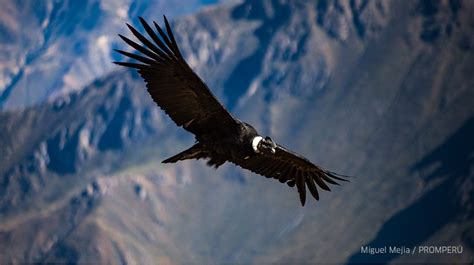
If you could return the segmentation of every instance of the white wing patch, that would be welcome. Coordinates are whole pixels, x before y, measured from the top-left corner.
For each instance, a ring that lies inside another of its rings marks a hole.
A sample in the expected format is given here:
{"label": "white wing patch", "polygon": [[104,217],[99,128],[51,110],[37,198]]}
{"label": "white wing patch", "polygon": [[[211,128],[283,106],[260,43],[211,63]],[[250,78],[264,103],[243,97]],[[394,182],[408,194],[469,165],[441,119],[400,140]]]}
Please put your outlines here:
{"label": "white wing patch", "polygon": [[252,147],[255,153],[260,153],[259,149],[258,151],[258,146],[261,140],[262,142],[263,138],[264,137],[258,136],[257,136],[253,138],[252,143]]}

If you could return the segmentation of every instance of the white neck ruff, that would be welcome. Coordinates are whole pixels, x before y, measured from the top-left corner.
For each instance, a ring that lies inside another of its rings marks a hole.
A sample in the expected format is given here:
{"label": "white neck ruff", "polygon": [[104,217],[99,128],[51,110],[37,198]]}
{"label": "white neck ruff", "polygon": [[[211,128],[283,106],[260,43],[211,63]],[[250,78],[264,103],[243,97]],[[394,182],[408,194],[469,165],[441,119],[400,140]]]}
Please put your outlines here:
{"label": "white neck ruff", "polygon": [[257,136],[253,138],[252,143],[252,147],[255,153],[260,153],[259,149],[258,151],[258,146],[261,140],[262,142],[263,138],[264,137],[258,136]]}

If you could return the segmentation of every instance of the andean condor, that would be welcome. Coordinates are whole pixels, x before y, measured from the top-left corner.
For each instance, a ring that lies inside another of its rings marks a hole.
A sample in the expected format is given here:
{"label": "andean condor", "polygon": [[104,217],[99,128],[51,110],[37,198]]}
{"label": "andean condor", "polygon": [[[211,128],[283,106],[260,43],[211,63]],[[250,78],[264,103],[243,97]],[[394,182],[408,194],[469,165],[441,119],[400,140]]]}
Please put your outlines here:
{"label": "andean condor", "polygon": [[335,181],[347,181],[346,176],[334,173],[312,163],[307,159],[277,144],[269,137],[262,137],[252,126],[233,117],[216,98],[207,86],[189,66],[181,54],[166,17],[164,19],[167,35],[157,23],[153,22],[158,34],[140,17],[140,21],[151,40],[142,35],[134,28],[127,24],[132,33],[142,44],[137,43],[119,34],[120,38],[133,48],[141,53],[141,55],[120,50],[116,51],[139,62],[113,62],[119,65],[137,69],[139,74],[144,78],[149,93],[158,106],[178,125],[195,135],[196,143],[188,149],[163,161],[163,163],[174,163],[180,160],[193,159],[208,159],[207,164],[216,168],[228,161],[265,177],[278,179],[282,183],[286,183],[291,187],[297,186],[301,203],[304,207],[306,196],[306,185],[316,201],[320,199],[317,186],[325,190],[330,191],[328,184],[339,184]]}

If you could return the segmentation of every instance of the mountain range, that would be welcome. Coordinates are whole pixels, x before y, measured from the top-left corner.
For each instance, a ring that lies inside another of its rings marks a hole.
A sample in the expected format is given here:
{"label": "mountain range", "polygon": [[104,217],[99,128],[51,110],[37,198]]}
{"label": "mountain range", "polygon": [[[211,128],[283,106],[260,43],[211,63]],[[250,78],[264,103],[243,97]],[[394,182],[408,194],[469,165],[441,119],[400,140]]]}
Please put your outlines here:
{"label": "mountain range", "polygon": [[66,93],[82,89],[97,78],[110,72],[114,69],[110,62],[114,60],[113,48],[122,48],[121,43],[116,39],[117,33],[123,33],[125,23],[131,21],[138,21],[137,16],[150,17],[165,14],[169,17],[173,17],[191,13],[218,1],[212,0],[189,0],[181,1],[181,5],[177,5],[171,1],[156,0],[143,2],[122,0],[112,1],[95,0],[75,1],[63,1],[47,0],[29,3],[13,0],[3,0],[0,12],[0,40],[2,44],[0,48],[0,110],[19,109],[46,101]]}
{"label": "mountain range", "polygon": [[[159,162],[193,143],[193,137],[175,126],[148,97],[143,81],[135,72],[109,66],[112,72],[101,76],[92,69],[94,81],[71,92],[53,96],[40,85],[34,88],[38,94],[27,97],[38,103],[21,109],[7,109],[0,113],[0,249],[0,261],[7,263],[37,262],[164,263],[261,263],[444,262],[448,263],[471,262],[474,250],[473,210],[474,96],[474,18],[472,1],[385,1],[341,0],[313,1],[248,1],[219,5],[177,18],[172,24],[178,44],[191,67],[202,77],[214,93],[237,117],[254,125],[260,133],[304,155],[314,162],[339,173],[356,176],[349,183],[322,194],[320,201],[310,201],[302,208],[295,189],[226,164],[215,171],[200,161],[187,161],[165,166]],[[361,247],[463,246],[462,254],[369,255],[361,252]],[[126,26],[117,24],[117,34]],[[154,20],[161,23],[161,15]]]}

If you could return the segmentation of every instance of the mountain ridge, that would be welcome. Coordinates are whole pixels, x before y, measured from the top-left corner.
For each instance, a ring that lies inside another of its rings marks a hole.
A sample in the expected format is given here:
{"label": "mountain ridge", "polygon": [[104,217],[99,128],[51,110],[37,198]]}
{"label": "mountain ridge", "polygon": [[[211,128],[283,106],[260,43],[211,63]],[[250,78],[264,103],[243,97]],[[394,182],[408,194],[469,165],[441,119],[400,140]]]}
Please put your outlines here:
{"label": "mountain ridge", "polygon": [[[343,263],[358,255],[360,247],[386,235],[388,226],[400,220],[434,190],[441,190],[451,179],[456,168],[445,164],[444,182],[428,181],[433,166],[412,169],[440,146],[453,146],[452,134],[461,143],[467,133],[455,134],[474,117],[472,63],[472,18],[468,15],[474,6],[466,1],[427,1],[405,2],[376,1],[258,2],[246,1],[233,6],[220,7],[178,20],[173,27],[178,43],[189,63],[208,84],[214,94],[240,118],[256,126],[261,134],[270,135],[278,142],[303,154],[316,163],[340,173],[358,176],[354,181],[322,195],[321,200],[300,208],[295,190],[225,164],[216,171],[206,167],[202,161],[188,161],[170,166],[160,165],[161,159],[180,151],[192,143],[192,137],[178,128],[152,103],[141,80],[136,73],[120,70],[98,80],[84,90],[36,107],[0,114],[3,148],[0,154],[9,158],[0,164],[0,216],[0,242],[7,251],[0,258],[6,262],[151,262],[297,262],[306,261]],[[463,244],[466,252],[458,256],[375,257],[376,262],[418,261],[422,262],[447,261],[468,262],[473,252],[468,227],[472,220],[460,218],[445,223],[434,232],[422,236],[422,229],[410,232],[424,244]],[[461,198],[471,198],[472,186],[455,185],[449,187]],[[280,7],[289,14],[281,25],[274,25],[273,16]],[[245,79],[244,85],[229,92],[225,84],[236,78]],[[455,204],[459,213],[473,214],[469,203]],[[262,60],[259,68],[251,64],[253,57]],[[51,120],[58,123],[46,127],[40,121]],[[461,178],[472,180],[472,169]],[[257,72],[244,72],[245,66]],[[472,151],[466,144],[465,154]]]}

